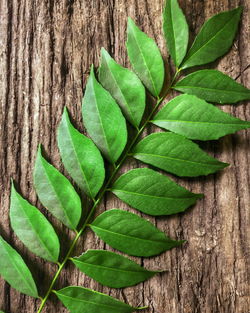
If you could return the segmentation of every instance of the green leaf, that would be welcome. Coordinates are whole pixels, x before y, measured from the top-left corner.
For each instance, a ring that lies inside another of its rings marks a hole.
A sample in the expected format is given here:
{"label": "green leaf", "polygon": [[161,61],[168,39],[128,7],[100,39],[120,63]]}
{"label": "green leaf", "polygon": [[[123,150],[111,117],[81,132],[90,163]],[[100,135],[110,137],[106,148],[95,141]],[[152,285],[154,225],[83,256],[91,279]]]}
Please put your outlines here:
{"label": "green leaf", "polygon": [[44,159],[41,152],[41,147],[39,147],[34,172],[34,183],[37,194],[42,204],[57,218],[65,225],[74,230],[77,226],[81,216],[81,202],[79,197],[75,190],[71,184],[66,177],[62,175],[59,171]]}
{"label": "green leaf", "polygon": [[198,145],[180,135],[168,132],[169,133],[155,133],[148,136],[138,143],[133,152],[133,156],[137,159],[171,173],[181,176],[196,177],[194,176],[206,175],[213,173],[226,167],[228,164],[219,161],[213,158],[200,149]]}
{"label": "green leaf", "polygon": [[163,85],[164,79],[164,64],[159,49],[153,39],[149,37],[137,27],[130,17],[128,20],[128,27],[127,31],[128,35],[126,44],[129,58],[132,66],[134,70],[144,84],[153,96],[158,97],[161,91]]}
{"label": "green leaf", "polygon": [[131,206],[147,214],[154,215],[154,216],[175,214],[183,211],[187,208],[195,203],[195,201],[203,196],[199,194],[194,194],[182,187],[178,185],[169,178],[150,169],[144,168],[131,170],[119,177],[112,187],[111,191],[122,200]]}
{"label": "green leaf", "polygon": [[184,93],[195,95],[199,97],[208,101],[220,103],[235,103],[239,101],[250,99],[250,90],[246,88],[228,76],[217,70],[201,70],[190,74],[175,84],[173,88]]}
{"label": "green leaf", "polygon": [[58,144],[63,164],[70,175],[78,185],[89,197],[94,198],[102,186],[105,178],[105,172],[103,159],[99,151],[93,142],[74,128],[70,121],[66,107],[65,109],[58,130]]}
{"label": "green leaf", "polygon": [[211,62],[215,60],[226,53],[232,45],[238,26],[242,10],[242,8],[240,7],[229,11],[223,12],[216,15],[209,19],[203,26],[197,36],[193,44],[187,54],[181,67],[182,69],[187,68],[198,65],[206,64]]}
{"label": "green leaf", "polygon": [[177,68],[181,63],[186,54],[188,44],[189,36],[189,31],[185,16],[179,6],[177,0],[167,0],[165,8],[163,15],[163,28],[166,41],[169,52]]}
{"label": "green leaf", "polygon": [[162,252],[177,246],[181,245],[184,241],[176,241],[171,239],[158,229],[151,223],[135,214],[125,211],[117,209],[113,209],[105,212],[98,216],[90,226],[95,233],[105,242],[114,248],[130,255],[147,257],[160,254]]}
{"label": "green leaf", "polygon": [[45,259],[56,263],[58,259],[60,246],[58,238],[52,226],[39,210],[23,198],[17,192],[12,184],[11,196],[10,213],[10,217],[11,225],[14,231],[18,237],[23,243],[27,248],[35,254]]}
{"label": "green leaf", "polygon": [[38,294],[35,282],[30,271],[20,255],[0,236],[0,256],[1,254],[0,263],[0,275],[14,288],[20,292],[36,298],[38,298]]}
{"label": "green leaf", "polygon": [[72,258],[73,263],[83,272],[95,280],[104,285],[113,288],[121,288],[135,285],[152,277],[158,272],[153,271],[149,271],[140,266],[133,261],[123,256],[110,251],[98,250],[89,250],[79,257]]}
{"label": "green leaf", "polygon": [[99,69],[99,79],[104,88],[108,90],[112,96],[117,102],[121,108],[124,114],[131,124],[135,126],[135,127],[139,127],[145,108],[145,91],[144,87],[139,79],[135,73],[123,67],[115,62],[104,48],[102,48],[101,53],[101,65]]}
{"label": "green leaf", "polygon": [[102,293],[97,292],[93,290],[81,287],[74,286],[70,286],[57,291],[54,291],[57,296],[70,311],[76,313],[84,313],[82,312],[91,313],[129,313],[138,309],[133,307],[132,307],[114,298],[109,296]]}
{"label": "green leaf", "polygon": [[113,163],[115,163],[120,156],[127,142],[127,135],[126,122],[119,107],[111,96],[97,81],[95,77],[93,67],[92,67],[90,75],[83,100],[82,113],[85,126],[90,136],[107,159]]}
{"label": "green leaf", "polygon": [[195,96],[187,95],[182,95],[175,98],[165,105],[155,117],[153,123],[158,126],[184,136],[190,139],[203,140],[215,140],[225,135],[233,133],[239,130],[249,128],[250,126],[250,122],[243,121],[228,114],[223,112],[213,105],[208,103],[205,101],[200,99]]}

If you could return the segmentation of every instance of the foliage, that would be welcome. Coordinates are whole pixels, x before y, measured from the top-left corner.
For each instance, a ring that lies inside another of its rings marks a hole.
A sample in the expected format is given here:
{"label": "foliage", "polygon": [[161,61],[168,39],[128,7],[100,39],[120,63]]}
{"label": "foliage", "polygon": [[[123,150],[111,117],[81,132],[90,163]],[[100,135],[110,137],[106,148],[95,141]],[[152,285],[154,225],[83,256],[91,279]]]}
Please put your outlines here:
{"label": "foliage", "polygon": [[[250,123],[231,116],[210,103],[235,103],[242,100],[250,99],[250,90],[241,85],[228,76],[216,70],[197,70],[178,80],[184,69],[212,62],[227,52],[231,45],[236,33],[242,9],[238,8],[215,15],[204,24],[190,48],[188,50],[189,30],[185,17],[176,0],[168,0],[163,15],[163,28],[168,49],[177,71],[168,87],[164,85],[165,70],[160,51],[155,42],[137,27],[132,18],[128,20],[127,52],[134,72],[116,63],[104,48],[101,52],[101,63],[98,73],[99,82],[92,67],[87,84],[82,106],[83,121],[90,138],[83,135],[72,124],[66,107],[57,132],[58,146],[64,167],[75,183],[92,201],[92,206],[83,223],[79,225],[82,213],[80,197],[69,180],[43,157],[41,147],[39,147],[34,171],[34,185],[38,196],[44,207],[66,226],[75,232],[75,237],[68,252],[65,257],[59,258],[60,246],[58,237],[53,227],[41,212],[22,197],[12,183],[10,213],[11,225],[15,233],[28,249],[38,256],[59,265],[58,269],[47,293],[43,298],[38,312],[41,312],[52,291],[71,312],[125,313],[144,308],[135,308],[104,294],[78,286],[69,286],[57,291],[53,290],[56,281],[65,264],[70,260],[78,269],[105,286],[116,288],[132,286],[148,279],[159,272],[145,269],[130,259],[115,252],[100,250],[88,250],[78,257],[72,257],[74,248],[83,232],[88,227],[109,246],[126,254],[134,256],[145,257],[156,255],[183,244],[184,240],[172,239],[144,218],[124,210],[112,209],[93,217],[103,196],[110,191],[123,201],[135,209],[152,216],[169,215],[185,211],[204,195],[192,193],[174,182],[170,177],[158,172],[156,168],[179,176],[192,177],[214,173],[228,165],[205,153],[194,140],[215,140],[221,137],[249,127]],[[12,287],[29,296],[38,297],[37,287],[30,271],[20,255],[0,236],[0,274]],[[119,170],[129,155],[152,166],[130,170],[119,177]],[[185,93],[174,98],[157,111],[171,88]],[[159,126],[163,130],[141,138],[142,133],[149,123]],[[153,95],[155,104],[149,115],[145,116],[146,101],[152,100]],[[135,136],[130,142],[127,135],[127,126],[135,131]],[[114,170],[109,176],[108,174],[109,162]],[[146,96],[145,86],[151,95]]]}

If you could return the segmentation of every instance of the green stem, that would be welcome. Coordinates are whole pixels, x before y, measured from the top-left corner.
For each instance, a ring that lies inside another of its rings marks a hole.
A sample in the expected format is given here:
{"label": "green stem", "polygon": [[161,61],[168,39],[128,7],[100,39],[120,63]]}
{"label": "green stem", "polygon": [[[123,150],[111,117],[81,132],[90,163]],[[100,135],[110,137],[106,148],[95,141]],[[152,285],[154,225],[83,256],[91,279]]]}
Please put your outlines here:
{"label": "green stem", "polygon": [[[89,224],[91,218],[94,213],[97,206],[102,199],[104,195],[109,189],[110,185],[121,167],[126,159],[129,155],[131,150],[137,141],[139,137],[143,131],[150,121],[157,109],[168,93],[171,88],[174,79],[171,84],[168,88],[166,92],[164,97],[156,99],[158,100],[154,108],[143,125],[140,129],[138,129],[137,133],[132,141],[126,150],[118,165],[114,166],[114,170],[104,187],[101,191],[97,199],[94,203],[81,229],[77,232],[75,237],[64,259],[60,265],[50,285],[48,290],[41,303],[37,313],[41,313],[49,297],[53,290],[55,284],[62,270],[67,262],[70,258],[73,251],[78,241],[78,240]],[[176,76],[175,74],[174,78],[175,80]]]}

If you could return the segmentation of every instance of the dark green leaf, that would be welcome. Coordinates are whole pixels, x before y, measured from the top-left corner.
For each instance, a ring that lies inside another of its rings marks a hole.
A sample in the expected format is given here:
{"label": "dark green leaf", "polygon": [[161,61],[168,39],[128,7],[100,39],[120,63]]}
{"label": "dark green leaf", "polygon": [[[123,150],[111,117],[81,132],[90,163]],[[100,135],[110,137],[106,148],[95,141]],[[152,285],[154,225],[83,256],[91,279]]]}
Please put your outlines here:
{"label": "dark green leaf", "polygon": [[14,231],[18,237],[24,244],[27,248],[35,254],[45,259],[56,263],[58,259],[60,246],[58,238],[52,226],[39,210],[23,198],[17,192],[12,184],[11,196],[10,215],[11,225]]}
{"label": "dark green leaf", "polygon": [[89,250],[79,257],[76,257],[72,260],[77,267],[83,272],[100,283],[109,287],[114,288],[121,288],[135,285],[150,278],[158,272],[153,271],[149,271],[140,266],[133,261],[123,256],[110,251],[98,250]]}
{"label": "dark green leaf", "polygon": [[223,112],[213,105],[208,103],[205,101],[200,99],[195,96],[187,95],[182,95],[175,98],[165,105],[158,114],[157,114],[152,122],[160,127],[167,129],[191,139],[202,140],[215,140],[225,135],[233,133],[239,130],[249,128],[250,126],[250,122],[243,121],[228,114]]}
{"label": "dark green leaf", "polygon": [[156,97],[160,94],[163,85],[164,79],[164,66],[160,51],[153,39],[149,37],[137,27],[130,17],[128,20],[128,35],[126,44],[129,58],[132,66],[134,70],[152,95]]}
{"label": "dark green leaf", "polygon": [[146,257],[160,254],[162,252],[177,246],[181,245],[184,241],[176,241],[171,239],[149,222],[135,214],[125,211],[117,209],[113,209],[105,212],[98,216],[90,226],[95,233],[105,242],[114,248],[130,255],[137,256],[142,256]]}
{"label": "dark green leaf", "polygon": [[41,202],[50,212],[64,224],[70,228],[74,230],[77,226],[81,216],[81,202],[79,197],[75,190],[69,181],[54,167],[44,159],[41,153],[41,148],[39,148],[35,166],[34,175],[34,182],[36,191]]}
{"label": "dark green leaf", "polygon": [[104,48],[102,48],[101,53],[101,65],[99,69],[99,79],[102,85],[109,91],[112,96],[118,103],[127,119],[131,122],[130,123],[136,127],[139,127],[144,112],[145,106],[145,91],[144,87],[139,79],[136,74],[129,70],[123,67],[115,62]]}
{"label": "dark green leaf", "polygon": [[155,133],[148,136],[138,143],[133,152],[133,156],[137,159],[179,176],[186,176],[193,177],[203,175],[208,175],[226,167],[228,164],[220,162],[210,156],[200,149],[198,145],[180,135],[168,132],[169,133]]}
{"label": "dark green leaf", "polygon": [[178,185],[166,176],[160,174],[150,169],[144,168],[132,170],[124,174],[116,181],[112,187],[112,192],[119,198],[133,207],[147,214],[156,216],[159,215],[168,215],[178,213],[183,211],[190,206],[195,203],[197,199],[203,196],[199,194],[194,194],[182,187]]}
{"label": "dark green leaf", "polygon": [[38,298],[37,289],[33,278],[31,273],[20,255],[0,236],[0,275],[14,288],[22,293],[26,294],[33,297]]}
{"label": "dark green leaf", "polygon": [[85,126],[90,136],[108,160],[115,163],[123,151],[127,141],[127,135],[126,122],[119,107],[111,96],[97,81],[94,74],[93,67],[92,67],[90,76],[86,88],[85,94],[83,100],[82,113]]}
{"label": "dark green leaf", "polygon": [[169,52],[177,68],[181,63],[186,54],[188,44],[189,36],[189,32],[187,23],[184,15],[178,4],[178,0],[167,0],[165,8],[163,15],[163,28],[165,37]]}
{"label": "dark green leaf", "polygon": [[197,36],[192,46],[188,52],[181,67],[182,69],[198,65],[206,64],[211,62],[215,60],[219,57],[225,54],[231,46],[233,42],[238,26],[242,10],[242,8],[240,7],[229,11],[220,13],[214,16],[207,21],[203,26]]}
{"label": "dark green leaf", "polygon": [[228,76],[219,71],[215,70],[201,70],[190,74],[176,84],[173,88],[184,93],[195,95],[199,97],[208,101],[220,103],[235,103],[239,101],[244,100],[250,99],[250,90],[246,88]]}
{"label": "dark green leaf", "polygon": [[89,197],[94,198],[100,189],[103,183],[105,176],[105,172],[103,159],[99,151],[95,145],[90,139],[83,135],[74,128],[70,121],[66,107],[63,116],[61,122],[58,129],[58,144],[63,163],[65,167],[71,176],[78,185]]}
{"label": "dark green leaf", "polygon": [[114,298],[109,296],[102,293],[97,292],[93,290],[75,286],[70,286],[54,292],[57,296],[70,311],[76,313],[121,313],[130,313],[138,309],[134,308],[128,305],[123,302],[121,302]]}

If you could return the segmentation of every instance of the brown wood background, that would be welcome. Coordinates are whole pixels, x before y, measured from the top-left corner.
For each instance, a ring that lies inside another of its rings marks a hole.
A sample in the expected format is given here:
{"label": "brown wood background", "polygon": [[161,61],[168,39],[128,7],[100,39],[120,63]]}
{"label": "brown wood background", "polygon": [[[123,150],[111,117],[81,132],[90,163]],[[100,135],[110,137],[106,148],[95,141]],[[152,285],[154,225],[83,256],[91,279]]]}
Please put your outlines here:
{"label": "brown wood background", "polygon": [[[81,118],[81,98],[91,63],[98,65],[100,47],[104,46],[121,64],[129,66],[125,48],[126,18],[132,16],[143,30],[153,37],[159,45],[167,62],[168,58],[161,30],[161,16],[163,0],[0,0],[0,98],[1,102],[0,131],[0,198],[0,234],[23,255],[26,262],[31,268],[42,295],[46,290],[56,267],[30,254],[10,230],[8,217],[10,178],[13,177],[25,197],[35,204],[37,200],[32,183],[32,171],[38,143],[42,143],[49,159],[54,165],[63,170],[56,145],[56,130],[64,105],[67,105],[78,129],[83,130]],[[249,227],[250,223],[249,206],[249,131],[242,131],[234,135],[225,137],[217,142],[207,143],[202,145],[208,152],[231,165],[221,173],[206,178],[181,180],[182,185],[196,192],[204,192],[206,197],[185,214],[168,218],[160,218],[155,221],[156,225],[174,238],[185,238],[189,242],[179,249],[174,249],[155,258],[139,260],[144,266],[154,269],[166,269],[167,271],[136,287],[119,290],[104,288],[79,272],[70,265],[64,270],[56,286],[58,288],[71,284],[87,286],[124,300],[133,305],[149,305],[148,313],[250,313],[249,276]],[[192,39],[203,21],[215,13],[241,5],[245,6],[239,34],[230,53],[214,65],[216,67],[250,88],[250,41],[250,7],[249,0],[181,0],[180,3],[186,15],[190,26]],[[36,312],[40,302],[29,297],[21,295],[0,279],[0,308],[7,313]],[[238,105],[223,106],[223,110],[231,113],[240,118],[250,120],[250,114],[246,102]],[[89,232],[87,238],[83,238],[79,244],[77,254],[90,247],[103,248],[104,244]],[[62,254],[65,254],[71,234],[49,215],[48,217],[54,224],[63,241]],[[67,312],[53,295],[43,312]],[[117,200],[114,196],[108,195],[102,205],[102,209],[115,207],[126,208],[126,205]],[[125,169],[139,166],[139,162],[130,160]]]}

